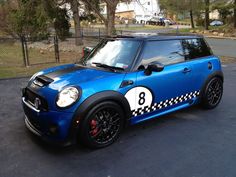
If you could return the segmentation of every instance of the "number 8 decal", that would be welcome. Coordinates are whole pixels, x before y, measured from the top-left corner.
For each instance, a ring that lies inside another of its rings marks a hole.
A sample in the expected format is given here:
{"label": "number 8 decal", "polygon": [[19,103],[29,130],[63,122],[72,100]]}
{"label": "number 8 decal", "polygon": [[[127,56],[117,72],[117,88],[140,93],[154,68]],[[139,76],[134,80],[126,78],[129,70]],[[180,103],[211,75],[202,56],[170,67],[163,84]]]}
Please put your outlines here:
{"label": "number 8 decal", "polygon": [[125,96],[129,103],[131,111],[133,110],[137,110],[137,109],[146,107],[147,106],[151,106],[153,100],[153,96],[150,90],[144,87],[135,87],[131,89],[125,94]]}
{"label": "number 8 decal", "polygon": [[142,91],[139,95],[139,103],[138,101],[139,105],[143,105],[145,102],[145,93],[143,92]]}

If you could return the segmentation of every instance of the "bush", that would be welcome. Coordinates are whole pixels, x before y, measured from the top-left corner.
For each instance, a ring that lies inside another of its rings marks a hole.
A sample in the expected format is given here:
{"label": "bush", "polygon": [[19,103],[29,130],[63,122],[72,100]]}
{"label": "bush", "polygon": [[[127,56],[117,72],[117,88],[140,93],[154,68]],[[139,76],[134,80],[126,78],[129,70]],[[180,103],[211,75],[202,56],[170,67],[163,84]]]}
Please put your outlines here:
{"label": "bush", "polygon": [[196,25],[199,26],[204,26],[205,24],[205,19],[201,18],[197,18],[199,19],[196,19]]}
{"label": "bush", "polygon": [[60,40],[65,40],[67,36],[68,38],[70,35],[70,34],[69,30],[71,25],[70,26],[69,17],[67,14],[67,10],[65,9],[57,8],[57,12],[54,23],[54,26],[56,33],[58,36]]}

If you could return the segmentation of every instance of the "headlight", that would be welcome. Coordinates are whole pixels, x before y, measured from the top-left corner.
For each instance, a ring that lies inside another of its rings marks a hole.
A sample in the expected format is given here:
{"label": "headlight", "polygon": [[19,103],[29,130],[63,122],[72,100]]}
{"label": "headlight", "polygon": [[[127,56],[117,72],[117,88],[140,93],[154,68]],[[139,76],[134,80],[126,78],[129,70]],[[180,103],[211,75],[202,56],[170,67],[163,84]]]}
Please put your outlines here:
{"label": "headlight", "polygon": [[80,94],[78,89],[74,87],[67,87],[58,94],[58,97],[56,102],[57,106],[63,108],[67,107],[71,105],[75,102],[76,102],[79,97],[79,93]]}

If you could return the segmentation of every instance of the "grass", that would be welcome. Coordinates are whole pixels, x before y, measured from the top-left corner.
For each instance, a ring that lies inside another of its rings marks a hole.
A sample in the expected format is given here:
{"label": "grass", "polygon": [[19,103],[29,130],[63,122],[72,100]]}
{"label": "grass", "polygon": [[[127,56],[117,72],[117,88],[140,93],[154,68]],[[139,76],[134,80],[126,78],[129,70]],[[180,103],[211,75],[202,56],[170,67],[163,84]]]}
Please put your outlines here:
{"label": "grass", "polygon": [[137,26],[126,27],[116,28],[116,30],[133,31],[146,30],[152,30],[165,28],[162,26],[150,25],[146,25],[144,26],[139,26],[141,27]]}
{"label": "grass", "polygon": [[[193,30],[197,31],[196,30],[204,31],[205,30],[204,27],[197,27],[193,29],[191,28],[185,29],[187,28],[179,29],[180,32],[184,33],[188,33]],[[222,31],[223,33],[223,30],[228,29],[230,28],[226,25],[222,26],[209,26],[209,30]]]}
{"label": "grass", "polygon": [[227,57],[224,56],[220,57],[222,64],[229,64],[236,63],[236,58],[231,57]]}
{"label": "grass", "polygon": [[8,35],[6,33],[1,30],[0,31],[0,37],[6,37]]}
{"label": "grass", "polygon": [[[0,78],[5,78],[18,77],[29,76],[42,69],[58,65],[60,64],[71,63],[75,62],[75,60],[81,57],[79,52],[60,52],[60,63],[55,63],[55,55],[54,51],[44,51],[37,49],[29,49],[29,57],[31,66],[27,67],[24,66],[22,51],[21,45],[19,43],[9,42],[3,42],[5,43],[0,43]],[[40,63],[48,63],[46,64],[38,64]]]}

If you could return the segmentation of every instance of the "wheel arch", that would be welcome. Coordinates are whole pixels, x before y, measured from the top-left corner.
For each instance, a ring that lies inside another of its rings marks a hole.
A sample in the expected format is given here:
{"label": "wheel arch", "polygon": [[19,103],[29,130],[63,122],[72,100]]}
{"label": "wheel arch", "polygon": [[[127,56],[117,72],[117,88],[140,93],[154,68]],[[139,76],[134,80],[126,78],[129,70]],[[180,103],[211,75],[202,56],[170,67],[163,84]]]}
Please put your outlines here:
{"label": "wheel arch", "polygon": [[88,111],[95,105],[101,102],[106,101],[111,101],[115,102],[120,105],[123,110],[125,114],[127,119],[130,118],[131,114],[131,112],[129,104],[126,98],[121,93],[114,91],[101,91],[103,92],[99,92],[87,98],[78,108],[76,112],[77,115],[82,115],[82,116]]}
{"label": "wheel arch", "polygon": [[121,93],[114,91],[101,91],[103,92],[99,92],[89,97],[85,100],[79,106],[75,112],[71,122],[71,125],[69,133],[69,139],[73,142],[71,143],[75,143],[78,136],[79,128],[81,124],[82,119],[83,119],[91,108],[97,104],[98,104],[104,101],[112,101],[120,105],[124,112],[125,118],[124,123],[125,121],[125,125],[124,126],[128,125],[128,123],[131,117],[131,113],[130,106],[126,98]]}
{"label": "wheel arch", "polygon": [[200,93],[200,97],[202,97],[204,91],[208,83],[212,78],[217,77],[221,79],[223,83],[224,81],[224,76],[222,71],[215,71],[215,72],[209,75],[205,81],[201,89]]}

